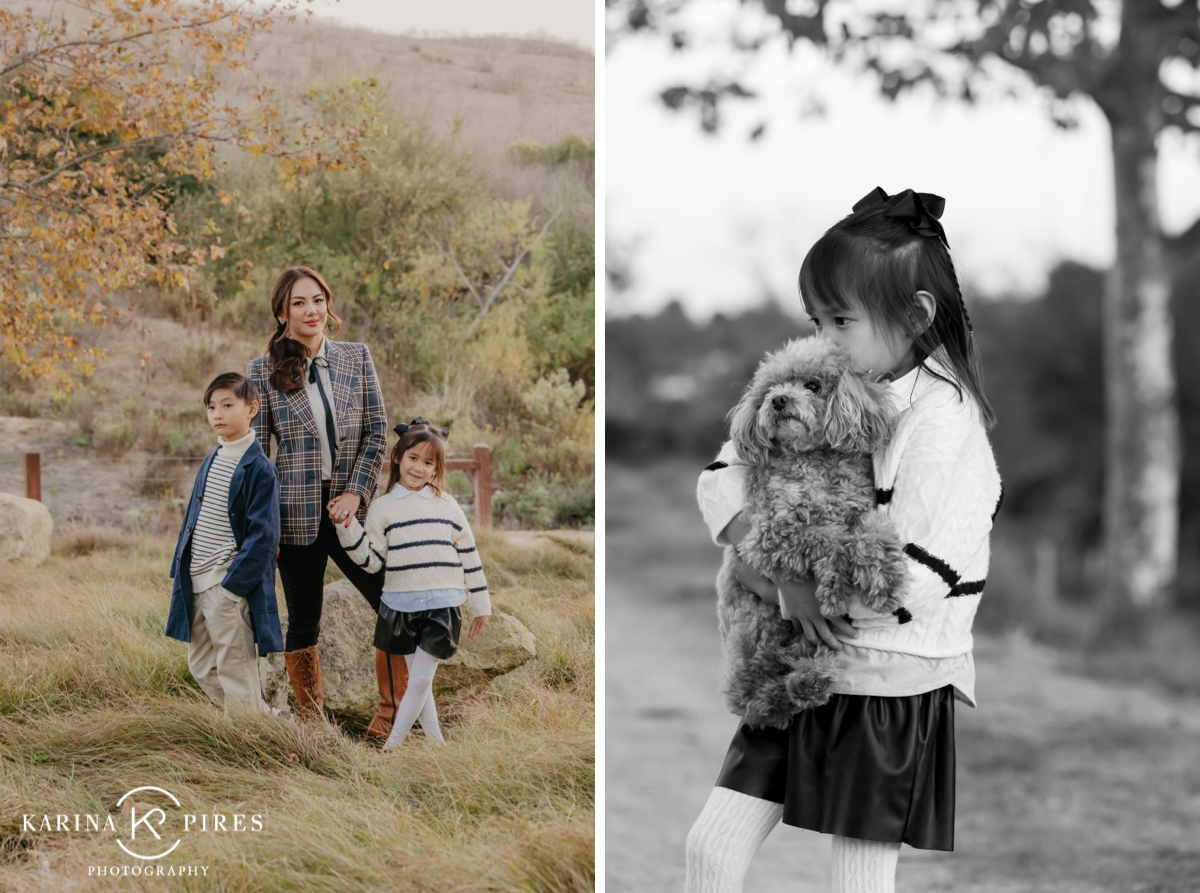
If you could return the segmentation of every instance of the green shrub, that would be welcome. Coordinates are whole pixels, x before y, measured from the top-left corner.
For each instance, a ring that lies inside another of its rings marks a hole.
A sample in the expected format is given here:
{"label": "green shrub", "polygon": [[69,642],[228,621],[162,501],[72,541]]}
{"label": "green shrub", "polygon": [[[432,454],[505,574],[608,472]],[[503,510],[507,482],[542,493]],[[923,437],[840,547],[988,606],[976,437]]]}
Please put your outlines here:
{"label": "green shrub", "polygon": [[182,381],[189,384],[206,384],[223,349],[223,345],[211,340],[206,341],[196,340],[184,344],[178,353],[164,358],[165,365]]}
{"label": "green shrub", "polygon": [[99,425],[96,429],[92,441],[93,446],[100,455],[115,457],[123,456],[137,442],[138,434],[128,419],[123,419],[116,422],[111,422]]}

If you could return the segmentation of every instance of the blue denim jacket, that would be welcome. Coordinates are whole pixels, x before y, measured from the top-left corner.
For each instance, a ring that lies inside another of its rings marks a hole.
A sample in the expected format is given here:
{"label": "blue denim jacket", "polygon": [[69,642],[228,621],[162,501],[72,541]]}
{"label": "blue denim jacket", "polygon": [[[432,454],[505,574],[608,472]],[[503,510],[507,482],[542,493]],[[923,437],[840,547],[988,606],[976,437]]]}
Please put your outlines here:
{"label": "blue denim jacket", "polygon": [[[221,585],[230,592],[247,598],[259,655],[285,650],[278,614],[275,591],[276,558],[280,534],[279,489],[276,468],[255,440],[241,458],[230,482],[228,512],[238,551]],[[209,469],[216,455],[216,449],[205,458],[198,473],[184,518],[170,572],[174,582],[166,630],[168,636],[183,641],[190,641],[189,609],[193,596],[190,571],[192,534],[198,517]]]}

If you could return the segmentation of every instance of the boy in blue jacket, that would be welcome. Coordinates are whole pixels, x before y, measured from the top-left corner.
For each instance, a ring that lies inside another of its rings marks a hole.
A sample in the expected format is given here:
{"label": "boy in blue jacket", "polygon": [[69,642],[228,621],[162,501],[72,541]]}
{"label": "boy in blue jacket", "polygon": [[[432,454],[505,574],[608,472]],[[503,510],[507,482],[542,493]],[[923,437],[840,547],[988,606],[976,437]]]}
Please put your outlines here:
{"label": "boy in blue jacket", "polygon": [[257,386],[238,373],[224,373],[213,380],[203,395],[208,421],[218,437],[218,448],[208,455],[199,470],[185,515],[170,573],[174,581],[166,635],[189,643],[188,667],[202,689],[224,710],[263,709],[256,656],[284,650],[275,597],[275,572],[279,533],[278,485],[275,467],[258,443],[250,423],[259,410]]}

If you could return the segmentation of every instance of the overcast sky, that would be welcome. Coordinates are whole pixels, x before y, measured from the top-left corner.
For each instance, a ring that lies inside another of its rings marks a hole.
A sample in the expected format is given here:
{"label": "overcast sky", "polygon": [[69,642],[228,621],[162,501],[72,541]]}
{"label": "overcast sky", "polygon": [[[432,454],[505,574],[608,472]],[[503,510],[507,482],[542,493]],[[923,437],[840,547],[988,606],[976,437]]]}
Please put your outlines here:
{"label": "overcast sky", "polygon": [[[748,84],[763,93],[764,101],[732,108],[728,124],[717,137],[702,136],[694,117],[666,113],[657,92],[686,75],[699,82],[716,67],[738,74],[737,67],[711,52],[672,54],[656,38],[626,38],[606,57],[606,225],[609,246],[631,259],[635,288],[623,295],[608,294],[609,313],[654,312],[676,297],[695,319],[760,303],[770,293],[797,309],[795,277],[808,246],[877,184],[892,194],[908,187],[946,197],[944,224],[962,277],[984,293],[1037,293],[1053,265],[1065,257],[1100,266],[1110,264],[1115,246],[1109,130],[1097,108],[1083,106],[1081,127],[1067,133],[1052,126],[1039,99],[989,101],[973,108],[916,97],[892,105],[879,98],[871,81],[834,71],[812,54],[770,51],[744,73]],[[1176,232],[1200,217],[1200,145],[1166,139],[1160,158],[1160,194],[1166,230]],[[824,117],[801,116],[804,97],[816,92],[828,109]],[[764,138],[752,143],[746,136],[762,120],[769,122]]]}
{"label": "overcast sky", "polygon": [[315,15],[387,32],[421,31],[478,34],[503,34],[524,35],[540,31],[593,49],[595,45],[595,6],[592,0],[422,0],[317,0],[312,7]]}

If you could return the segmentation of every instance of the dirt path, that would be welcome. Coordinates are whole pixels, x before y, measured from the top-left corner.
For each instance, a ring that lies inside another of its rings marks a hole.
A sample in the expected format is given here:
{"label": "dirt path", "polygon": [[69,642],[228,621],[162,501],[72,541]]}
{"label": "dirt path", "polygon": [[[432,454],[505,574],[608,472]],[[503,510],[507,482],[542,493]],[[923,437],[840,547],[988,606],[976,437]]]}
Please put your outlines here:
{"label": "dirt path", "polygon": [[[961,708],[957,714],[958,786],[955,854],[902,851],[897,889],[904,892],[928,891],[1084,893],[1090,891],[1177,893],[1200,890],[1200,701],[1138,686],[1096,681],[1069,673],[1070,658],[1015,636],[1001,639],[977,637],[978,709]],[[609,890],[655,893],[682,889],[684,836],[709,793],[736,722],[716,699],[716,637],[712,585],[720,552],[708,542],[692,498],[695,468],[664,464],[641,472],[609,466],[606,499],[608,505],[606,603],[606,867]],[[745,890],[811,892],[828,890],[828,840],[785,826],[773,832],[752,867]]]}

